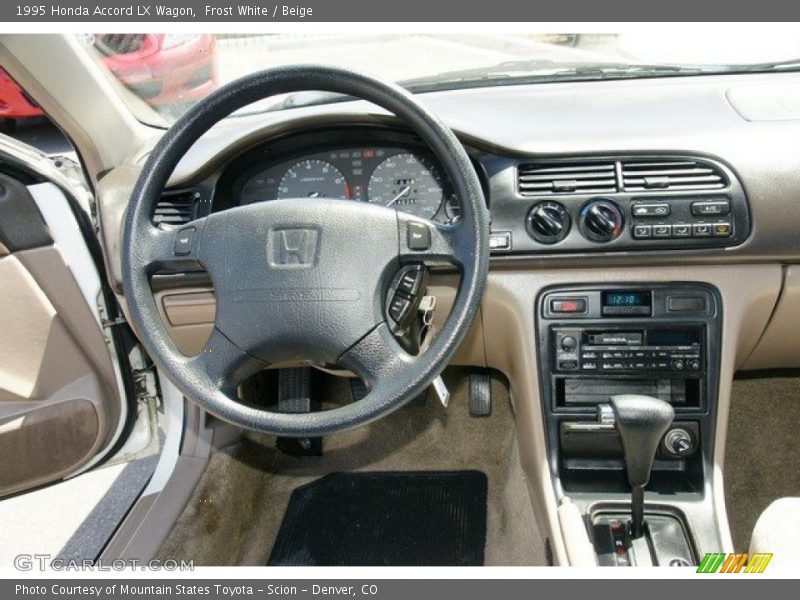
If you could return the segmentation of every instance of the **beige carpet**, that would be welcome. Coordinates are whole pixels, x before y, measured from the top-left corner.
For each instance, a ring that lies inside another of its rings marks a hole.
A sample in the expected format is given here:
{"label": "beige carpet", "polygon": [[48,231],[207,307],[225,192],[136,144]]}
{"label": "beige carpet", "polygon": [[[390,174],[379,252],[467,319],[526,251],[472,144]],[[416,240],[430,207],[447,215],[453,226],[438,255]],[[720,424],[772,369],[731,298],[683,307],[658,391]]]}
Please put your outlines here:
{"label": "beige carpet", "polygon": [[160,558],[193,559],[197,565],[264,565],[267,561],[291,493],[297,487],[332,472],[343,471],[388,471],[477,469],[488,476],[487,537],[484,562],[488,565],[545,565],[544,538],[535,521],[519,460],[512,413],[507,388],[498,380],[493,381],[493,414],[487,418],[472,418],[468,415],[466,380],[463,371],[451,370],[444,375],[452,395],[450,407],[446,410],[431,396],[424,406],[408,406],[366,427],[326,438],[324,457],[300,458],[287,456],[274,449],[275,439],[267,436],[249,435],[241,443],[215,454],[192,499],[159,552]]}
{"label": "beige carpet", "polygon": [[786,496],[800,496],[800,437],[797,430],[800,425],[800,377],[772,377],[753,379],[738,379],[734,381],[724,470],[726,504],[735,550],[747,551],[751,534],[758,516],[775,499]]}

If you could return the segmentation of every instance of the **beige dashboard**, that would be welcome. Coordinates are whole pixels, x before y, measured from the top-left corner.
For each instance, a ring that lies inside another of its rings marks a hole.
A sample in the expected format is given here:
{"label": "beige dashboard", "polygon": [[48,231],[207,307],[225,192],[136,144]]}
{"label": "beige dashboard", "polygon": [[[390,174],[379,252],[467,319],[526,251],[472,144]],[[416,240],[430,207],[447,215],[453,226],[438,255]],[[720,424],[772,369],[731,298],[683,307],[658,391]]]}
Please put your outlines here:
{"label": "beige dashboard", "polygon": [[[595,269],[595,279],[625,279],[646,264],[643,280],[681,275],[685,281],[691,265],[722,273],[728,268],[740,294],[757,294],[763,299],[749,316],[748,346],[737,350],[735,369],[800,367],[800,273],[795,263],[800,262],[800,214],[796,201],[800,194],[800,115],[782,109],[779,98],[800,92],[800,77],[790,73],[773,75],[716,76],[492,87],[426,94],[419,99],[444,119],[473,151],[530,159],[582,157],[617,154],[688,154],[722,160],[739,180],[749,203],[752,228],[745,242],[732,247],[697,250],[579,252],[493,256],[489,282],[515,274],[536,281],[553,272],[565,284],[575,278],[578,269]],[[171,179],[169,188],[178,189],[204,178],[213,180],[231,161],[257,145],[300,132],[334,126],[392,126],[390,116],[363,101],[300,108],[224,120],[198,141],[181,161]],[[198,351],[213,321],[214,301],[210,282],[201,279],[185,287],[178,282],[157,290],[159,307],[176,344],[186,354]],[[113,289],[121,293],[119,237],[129,193],[154,140],[129,160],[100,179],[97,191],[101,229]],[[490,364],[486,351],[498,335],[490,326],[485,314],[495,302],[491,284],[484,300],[484,320],[477,323],[455,361],[468,364]],[[754,264],[775,274],[768,288],[749,277],[734,276],[739,265]],[[444,306],[453,288],[439,286]],[[497,200],[490,185],[487,192],[490,209]]]}

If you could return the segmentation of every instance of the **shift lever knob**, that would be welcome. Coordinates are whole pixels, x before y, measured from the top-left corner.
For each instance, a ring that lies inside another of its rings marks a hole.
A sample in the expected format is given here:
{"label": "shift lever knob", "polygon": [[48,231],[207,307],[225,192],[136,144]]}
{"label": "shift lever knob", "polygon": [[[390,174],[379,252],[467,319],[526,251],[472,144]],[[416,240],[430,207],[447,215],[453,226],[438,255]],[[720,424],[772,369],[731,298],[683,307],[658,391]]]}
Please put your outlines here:
{"label": "shift lever knob", "polygon": [[628,480],[632,488],[632,537],[640,537],[643,531],[644,489],[648,482],[656,452],[661,439],[674,420],[674,410],[671,405],[662,400],[642,395],[618,395],[611,398],[610,402],[615,418],[615,426],[621,437]]}

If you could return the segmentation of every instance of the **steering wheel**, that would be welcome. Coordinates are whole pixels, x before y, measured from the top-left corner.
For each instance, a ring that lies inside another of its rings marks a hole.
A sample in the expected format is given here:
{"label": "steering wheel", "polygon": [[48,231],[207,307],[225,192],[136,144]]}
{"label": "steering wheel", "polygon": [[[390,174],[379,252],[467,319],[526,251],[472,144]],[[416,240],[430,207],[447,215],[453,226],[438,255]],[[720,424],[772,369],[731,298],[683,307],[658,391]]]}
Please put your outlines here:
{"label": "steering wheel", "polygon": [[[186,111],[156,144],[139,175],[127,209],[121,246],[123,286],[132,325],[155,363],[187,397],[215,416],[244,428],[282,436],[318,436],[363,425],[398,408],[424,390],[444,368],[465,335],[479,307],[488,271],[489,217],[478,176],[462,145],[444,124],[402,88],[349,70],[318,66],[290,66],[253,73],[216,90]],[[461,206],[461,220],[451,224],[439,224],[371,203],[322,198],[284,199],[245,205],[209,215],[178,228],[162,229],[152,224],[151,216],[172,171],[195,141],[221,119],[250,103],[275,95],[310,90],[345,94],[367,100],[391,112],[422,139],[445,169]],[[238,399],[237,386],[247,377],[274,363],[299,360],[314,364],[339,364],[363,378],[369,393],[359,401],[326,411],[297,414],[272,412]],[[414,357],[403,350],[387,324],[387,295],[391,280],[405,264],[445,264],[455,266],[461,274],[459,287],[450,314],[425,353]],[[150,287],[150,277],[158,271],[195,271],[201,265],[211,277],[217,301],[215,325],[203,349],[194,357],[186,357],[173,344],[163,324]]]}

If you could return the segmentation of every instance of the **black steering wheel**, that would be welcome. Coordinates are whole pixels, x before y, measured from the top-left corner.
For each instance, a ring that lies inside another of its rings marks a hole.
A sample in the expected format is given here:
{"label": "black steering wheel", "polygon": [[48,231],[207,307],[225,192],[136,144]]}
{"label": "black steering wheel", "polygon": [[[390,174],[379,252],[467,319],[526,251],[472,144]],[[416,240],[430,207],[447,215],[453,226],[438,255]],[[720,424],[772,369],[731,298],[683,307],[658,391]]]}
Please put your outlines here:
{"label": "black steering wheel", "polygon": [[[488,269],[489,215],[476,171],[455,134],[402,88],[349,70],[317,66],[294,66],[265,70],[232,82],[202,99],[177,120],[154,147],[136,183],[127,210],[121,248],[124,292],[133,326],[149,354],[185,396],[219,418],[248,429],[284,436],[319,436],[364,424],[398,408],[425,389],[445,366],[466,333],[480,304]],[[454,224],[439,224],[369,203],[321,198],[301,198],[255,203],[212,214],[181,227],[164,230],[152,225],[151,216],[173,169],[195,141],[221,119],[251,103],[278,94],[310,90],[340,93],[369,101],[389,111],[421,137],[445,169],[461,205],[461,219]],[[245,378],[273,363],[298,360],[314,364],[340,364],[362,378],[370,391],[362,400],[330,410],[301,414],[275,413],[243,402],[237,397],[237,387]],[[400,347],[386,322],[386,295],[393,276],[407,263],[449,263],[460,270],[460,284],[450,314],[430,347],[420,356],[411,356]],[[217,302],[215,325],[203,350],[193,358],[183,355],[172,342],[162,322],[149,283],[154,272],[196,269],[200,264],[212,278]]]}

